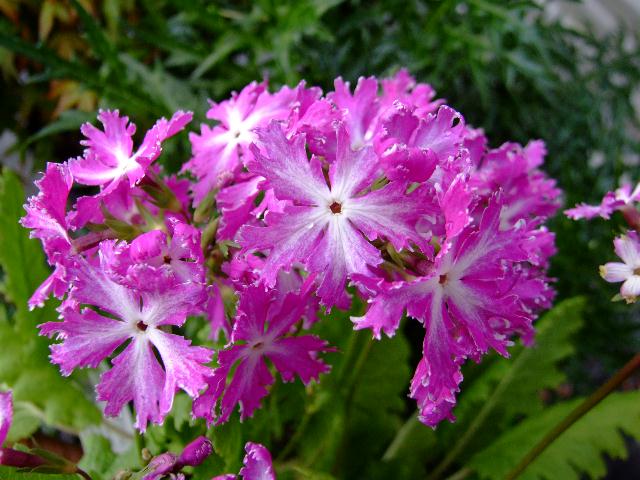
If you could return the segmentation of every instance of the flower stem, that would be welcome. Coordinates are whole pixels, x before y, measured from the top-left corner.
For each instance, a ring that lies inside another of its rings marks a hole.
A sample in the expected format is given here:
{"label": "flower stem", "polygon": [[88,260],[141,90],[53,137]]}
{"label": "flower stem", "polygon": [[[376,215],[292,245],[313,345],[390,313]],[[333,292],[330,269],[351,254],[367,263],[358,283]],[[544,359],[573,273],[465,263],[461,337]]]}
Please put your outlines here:
{"label": "flower stem", "polygon": [[579,405],[562,421],[558,424],[539,441],[510,473],[506,476],[506,480],[514,480],[550,445],[576,422],[597,405],[628,378],[634,371],[640,367],[640,353],[638,353],[610,379]]}
{"label": "flower stem", "polygon": [[401,448],[409,438],[414,429],[420,425],[418,418],[418,413],[414,412],[398,431],[396,435],[384,453],[382,459],[384,461],[390,461],[395,458]]}

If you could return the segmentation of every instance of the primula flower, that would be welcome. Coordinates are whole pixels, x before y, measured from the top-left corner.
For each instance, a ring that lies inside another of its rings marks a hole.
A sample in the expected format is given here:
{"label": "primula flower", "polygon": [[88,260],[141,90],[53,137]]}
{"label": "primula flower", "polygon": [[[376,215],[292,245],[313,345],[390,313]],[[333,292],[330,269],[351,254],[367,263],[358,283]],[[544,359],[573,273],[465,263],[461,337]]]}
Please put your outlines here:
{"label": "primula flower", "polygon": [[518,245],[522,244],[521,232],[514,230],[500,231],[500,202],[494,197],[485,211],[477,227],[469,226],[450,244],[443,245],[433,265],[424,276],[412,280],[387,283],[359,277],[355,280],[373,295],[370,307],[365,316],[353,319],[356,329],[371,328],[376,338],[380,338],[381,331],[392,337],[397,329],[404,310],[412,317],[423,323],[426,331],[423,346],[423,358],[419,364],[411,384],[411,397],[417,400],[422,422],[433,427],[444,418],[454,419],[451,412],[462,376],[460,366],[467,357],[477,360],[491,348],[506,356],[509,336],[515,333],[523,335],[526,341],[530,340],[533,332],[531,327],[532,315],[525,310],[512,290],[513,281],[510,277],[510,264],[526,260],[526,254]]}
{"label": "primula flower", "polygon": [[255,159],[248,166],[250,171],[264,177],[278,199],[292,202],[282,213],[271,213],[266,216],[266,227],[245,226],[239,231],[238,238],[245,251],[269,251],[262,272],[262,278],[269,287],[274,286],[279,270],[290,270],[295,262],[303,264],[309,272],[322,274],[318,294],[325,306],[348,305],[348,300],[344,288],[347,276],[354,273],[367,274],[369,268],[382,262],[380,252],[368,242],[380,238],[390,241],[398,251],[411,244],[424,245],[423,238],[416,232],[415,225],[425,200],[417,190],[408,196],[405,183],[392,183],[378,190],[369,191],[376,177],[377,165],[375,154],[371,148],[365,147],[357,151],[351,150],[349,137],[344,127],[337,128],[337,155],[328,172],[329,186],[325,180],[319,159],[314,156],[309,160],[305,151],[305,139],[303,135],[295,135],[289,141],[277,123],[272,123],[267,129],[259,131],[258,147],[253,148]]}
{"label": "primula flower", "polygon": [[571,209],[566,210],[565,213],[568,217],[574,220],[585,219],[591,219],[599,216],[605,219],[609,219],[614,212],[621,210],[625,214],[629,213],[632,214],[631,225],[636,226],[640,226],[640,222],[638,219],[638,214],[634,204],[640,201],[640,183],[634,188],[629,184],[625,184],[613,192],[608,192],[603,198],[600,205],[590,205],[582,203]]}
{"label": "primula flower", "polygon": [[[273,468],[271,455],[267,449],[263,445],[251,442],[246,442],[245,449],[246,454],[243,460],[243,466],[239,473],[243,480],[276,480],[276,476]],[[233,474],[225,474],[213,478],[212,480],[234,480],[238,477]]]}
{"label": "primula flower", "polygon": [[87,122],[81,127],[81,131],[86,138],[81,143],[87,147],[83,156],[71,161],[69,167],[74,179],[79,183],[87,185],[97,185],[103,187],[102,194],[107,194],[114,190],[126,176],[130,186],[136,185],[145,174],[147,169],[160,154],[162,142],[182,130],[192,120],[192,112],[177,111],[170,120],[162,118],[147,132],[141,145],[134,154],[132,137],[136,128],[125,115],[121,117],[117,109],[116,111],[99,111],[98,120],[103,124],[104,132]]}
{"label": "primula flower", "polygon": [[201,134],[190,133],[190,139],[193,150],[193,158],[183,166],[183,170],[191,171],[198,180],[193,187],[195,205],[205,198],[210,191],[227,183],[244,163],[248,161],[252,156],[249,146],[255,139],[254,128],[267,125],[272,120],[286,120],[291,112],[291,108],[297,94],[296,90],[284,86],[279,92],[272,94],[268,92],[266,83],[251,82],[239,94],[234,92],[231,99],[217,104],[212,102],[206,117],[221,122],[212,128],[205,124],[201,125]]}
{"label": "primula flower", "polygon": [[640,294],[640,240],[637,233],[633,231],[629,231],[625,235],[618,237],[614,240],[614,246],[616,254],[623,260],[623,263],[617,262],[610,262],[600,267],[600,275],[608,282],[614,283],[623,282],[619,295],[629,303],[635,302]]}
{"label": "primula flower", "polygon": [[[104,241],[99,248],[100,264],[95,266],[79,258],[68,268],[73,281],[72,290],[61,311],[63,322],[51,322],[40,325],[41,333],[51,336],[56,333],[64,342],[52,346],[51,360],[59,365],[63,374],[68,375],[77,367],[96,367],[122,344],[129,343],[112,361],[113,368],[103,374],[97,387],[98,399],[106,401],[105,414],[116,416],[127,402],[133,401],[136,412],[136,427],[144,432],[148,421],[160,423],[171,408],[176,389],[181,388],[194,398],[206,384],[205,379],[210,370],[203,365],[211,360],[212,352],[206,348],[190,346],[191,342],[180,336],[163,331],[162,326],[183,324],[188,314],[199,311],[202,302],[201,291],[192,288],[187,284],[169,284],[167,290],[137,291],[117,283],[106,275],[113,242]],[[163,366],[157,361],[155,351],[161,356]]]}
{"label": "primula flower", "polygon": [[[239,404],[241,420],[250,417],[259,406],[262,398],[268,394],[267,389],[275,380],[264,360],[269,359],[285,382],[293,381],[297,375],[306,386],[312,379],[317,380],[320,374],[328,372],[330,368],[317,357],[318,353],[330,350],[324,340],[312,335],[292,336],[291,331],[294,324],[300,320],[309,301],[312,278],[301,287],[301,292],[284,294],[277,290],[266,291],[260,286],[248,286],[241,294],[229,347],[218,352],[218,366],[207,380],[209,389],[194,402],[193,414],[218,424],[226,422],[237,404]],[[227,386],[227,378],[234,367],[233,378]]]}

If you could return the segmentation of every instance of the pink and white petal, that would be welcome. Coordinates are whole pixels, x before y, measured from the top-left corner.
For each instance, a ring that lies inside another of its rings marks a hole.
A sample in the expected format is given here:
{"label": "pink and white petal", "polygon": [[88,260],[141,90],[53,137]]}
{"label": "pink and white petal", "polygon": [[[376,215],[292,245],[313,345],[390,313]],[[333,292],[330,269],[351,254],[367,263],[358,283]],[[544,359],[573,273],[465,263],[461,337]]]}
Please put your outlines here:
{"label": "pink and white petal", "polygon": [[411,141],[410,145],[422,148],[428,148],[437,154],[440,161],[443,161],[455,156],[460,145],[463,140],[465,125],[461,114],[446,105],[442,105],[435,114],[429,114],[426,120],[422,120],[419,126],[415,131]]}
{"label": "pink and white petal", "polygon": [[261,278],[269,287],[273,287],[281,270],[289,271],[295,262],[305,262],[313,252],[317,250],[320,239],[327,224],[328,218],[324,208],[288,206],[283,213],[272,213],[267,216],[268,227],[245,226],[240,229],[237,238],[244,251],[256,251],[269,252],[261,273]]}
{"label": "pink and white petal", "polygon": [[[78,258],[68,269],[70,276],[73,280],[73,288],[70,294],[71,298],[80,304],[96,306],[105,311],[113,314],[124,320],[131,320],[140,316],[139,300],[132,290],[111,280],[100,267],[94,267],[82,258]],[[113,241],[105,241],[101,247],[101,252],[106,252],[107,243],[113,244]],[[105,253],[101,253],[104,259]]]}
{"label": "pink and white petal", "polygon": [[330,165],[329,174],[331,186],[331,194],[336,199],[341,199],[350,198],[371,185],[379,168],[377,158],[371,147],[367,147],[352,151],[349,135],[343,123],[339,125],[336,130],[337,141],[336,154],[336,160]]}
{"label": "pink and white petal", "polygon": [[429,179],[435,171],[438,159],[435,153],[429,149],[414,148],[395,144],[380,158],[381,166],[384,171],[387,178],[392,181],[405,182],[423,182]]}
{"label": "pink and white petal", "polygon": [[179,387],[193,398],[197,397],[201,390],[207,386],[206,378],[211,375],[211,369],[205,366],[213,358],[213,352],[207,348],[195,346],[191,346],[191,341],[180,336],[172,334],[153,328],[147,330],[148,337],[160,354],[165,370],[165,383],[160,403],[160,415],[166,415],[171,409],[175,393]]}
{"label": "pink and white petal", "polygon": [[372,241],[378,238],[384,238],[391,241],[395,249],[400,250],[409,246],[411,242],[416,244],[425,249],[427,242],[416,230],[415,226],[421,215],[425,213],[426,209],[435,210],[435,206],[429,206],[429,199],[425,196],[426,191],[420,188],[407,196],[405,184],[391,183],[381,189],[373,191],[363,196],[350,199],[344,206],[344,213],[355,226],[365,234],[368,239]]}
{"label": "pink and white petal", "polygon": [[344,82],[341,78],[337,78],[334,82],[334,92],[329,93],[327,96],[343,113],[343,119],[347,126],[352,148],[358,149],[370,143],[372,139],[374,125],[373,124],[378,112],[378,102],[377,93],[378,85],[375,77],[359,77],[353,96],[350,92],[350,86],[349,82]]}
{"label": "pink and white petal", "polygon": [[243,466],[238,474],[242,476],[243,480],[276,480],[276,476],[272,464],[272,459],[268,450],[260,444],[249,442],[245,446],[246,455],[243,461]]}
{"label": "pink and white petal", "polygon": [[600,267],[600,272],[602,277],[608,282],[614,283],[617,282],[623,282],[634,274],[634,269],[628,265],[624,263],[614,262],[610,262]]}
{"label": "pink and white petal", "polygon": [[[268,393],[267,387],[273,384],[275,380],[265,363],[261,355],[249,352],[239,363],[220,403],[220,416],[217,422],[219,424],[227,421],[234,409],[236,405],[240,405],[240,419],[243,420],[252,416],[254,412],[260,405],[261,401]],[[244,346],[244,351],[248,348]]]}
{"label": "pink and white petal", "polygon": [[203,312],[207,296],[206,288],[203,284],[191,283],[186,283],[176,284],[172,281],[165,283],[165,288],[154,291],[141,291],[143,307],[141,312],[137,312],[140,319],[148,325],[174,325],[179,326],[183,324],[187,316],[193,314],[199,314]]}
{"label": "pink and white petal", "polygon": [[[232,362],[214,369],[212,374],[206,380],[208,386],[206,391],[193,401],[192,415],[197,418],[204,418],[210,426],[218,417],[216,407],[225,389],[228,375],[233,363]],[[244,347],[238,346],[231,349],[235,348],[236,352],[241,351]],[[220,423],[227,421],[223,419]]]}
{"label": "pink and white petal", "polygon": [[105,111],[101,110],[98,115],[98,120],[103,124],[104,132],[89,123],[82,124],[81,132],[88,139],[81,141],[81,144],[87,147],[87,151],[102,159],[103,165],[115,167],[120,163],[118,158],[128,158],[131,156],[133,147],[132,137],[135,132],[136,128],[134,124],[129,122],[128,117],[124,116],[121,117],[118,110],[110,111]]}
{"label": "pink and white petal", "polygon": [[257,338],[261,338],[265,333],[265,328],[271,305],[274,301],[276,292],[272,290],[266,290],[263,286],[250,285],[238,292],[239,296],[236,318],[233,328],[231,340],[233,343],[240,341],[250,342]]}
{"label": "pink and white petal", "polygon": [[328,351],[327,342],[317,337],[309,335],[279,338],[269,347],[265,350],[265,354],[273,363],[285,382],[292,382],[297,375],[306,386],[312,380],[318,380],[320,374],[330,372],[330,366],[326,364],[321,360],[316,358],[317,352]]}
{"label": "pink and white petal", "polygon": [[10,428],[13,418],[13,400],[11,391],[4,392],[0,392],[0,447],[4,443]]}
{"label": "pink and white petal", "polygon": [[460,367],[462,358],[459,351],[459,347],[455,344],[450,332],[452,327],[448,318],[447,309],[440,293],[436,291],[430,298],[427,311],[428,319],[425,320],[425,337],[423,345],[423,358],[420,362],[411,383],[411,397],[417,401],[420,413],[419,420],[429,426],[435,427],[440,421],[446,418],[450,420],[454,419],[451,411],[456,402],[456,397],[462,378]]}
{"label": "pink and white petal", "polygon": [[305,136],[300,134],[293,136],[291,140],[287,139],[281,125],[273,120],[268,126],[257,130],[258,140],[251,148],[255,157],[246,165],[250,172],[267,178],[267,186],[273,188],[277,197],[282,200],[287,199],[306,205],[321,205],[330,201],[329,189],[325,182],[319,162],[308,159],[305,147]]}
{"label": "pink and white petal", "polygon": [[131,326],[121,321],[111,319],[98,314],[92,310],[86,308],[79,312],[68,309],[62,312],[63,322],[50,322],[40,325],[40,334],[50,336],[56,333],[58,338],[63,339],[63,343],[51,346],[51,361],[60,366],[63,375],[68,376],[75,368],[82,367],[97,368],[101,362],[114,352],[117,347],[123,343],[135,333]]}
{"label": "pink and white petal", "polygon": [[639,295],[640,297],[640,276],[636,275],[632,275],[622,284],[621,291],[621,296],[630,302],[634,302]]}
{"label": "pink and white petal", "polygon": [[608,192],[603,198],[600,205],[589,205],[582,203],[571,209],[566,210],[564,213],[570,218],[574,220],[585,219],[591,219],[599,216],[605,219],[609,219],[612,213],[625,205],[625,202],[616,198],[616,195],[612,192]]}
{"label": "pink and white petal", "polygon": [[113,360],[113,368],[103,374],[97,387],[98,400],[106,401],[105,412],[106,416],[117,416],[125,404],[132,400],[136,413],[135,427],[143,433],[149,421],[156,423],[161,423],[163,419],[159,406],[165,383],[165,373],[156,359],[151,343],[142,335],[133,339],[126,349]]}
{"label": "pink and white petal", "polygon": [[25,207],[26,215],[20,219],[21,225],[32,230],[30,237],[41,239],[45,245],[45,250],[49,242],[56,241],[55,251],[64,251],[70,248],[71,240],[68,234],[69,226],[66,219],[66,207],[69,194],[73,183],[73,179],[66,164],[47,163],[46,172],[41,179],[35,182],[40,191],[37,195],[30,197]]}
{"label": "pink and white petal", "polygon": [[630,231],[625,235],[623,235],[614,239],[614,246],[616,254],[628,265],[633,268],[637,268],[640,267],[640,240],[635,232]]}
{"label": "pink and white petal", "polygon": [[448,187],[446,191],[439,196],[439,202],[445,217],[445,230],[447,239],[451,239],[459,234],[465,227],[471,223],[472,218],[469,214],[469,208],[472,198],[472,194],[467,183],[467,175],[459,173]]}
{"label": "pink and white petal", "polygon": [[306,262],[309,271],[322,275],[317,293],[323,305],[331,306],[345,303],[345,285],[348,275],[355,273],[365,274],[369,273],[368,267],[380,264],[382,259],[379,251],[368,242],[362,235],[348,220],[338,215],[330,217],[327,230]]}

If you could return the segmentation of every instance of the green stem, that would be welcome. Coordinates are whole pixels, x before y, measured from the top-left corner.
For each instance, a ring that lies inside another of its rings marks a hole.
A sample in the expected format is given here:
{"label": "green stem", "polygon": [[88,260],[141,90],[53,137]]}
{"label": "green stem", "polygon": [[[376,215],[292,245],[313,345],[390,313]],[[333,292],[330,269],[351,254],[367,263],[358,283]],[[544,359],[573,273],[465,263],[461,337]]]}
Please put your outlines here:
{"label": "green stem", "polygon": [[392,461],[396,456],[401,448],[409,438],[414,429],[420,425],[416,411],[401,427],[383,455],[382,460],[385,461]]}
{"label": "green stem", "polygon": [[576,422],[597,405],[613,391],[618,387],[636,370],[640,367],[640,353],[638,353],[610,379],[590,396],[579,405],[562,421],[558,424],[539,441],[510,473],[506,476],[506,480],[514,480],[550,445]]}
{"label": "green stem", "polygon": [[448,477],[447,478],[446,480],[463,480],[470,476],[473,472],[472,468],[467,467],[465,467]]}
{"label": "green stem", "polygon": [[298,427],[285,446],[282,450],[277,456],[276,461],[281,461],[285,459],[291,452],[298,442],[304,433],[310,421],[312,415],[310,410],[306,408],[303,418]]}

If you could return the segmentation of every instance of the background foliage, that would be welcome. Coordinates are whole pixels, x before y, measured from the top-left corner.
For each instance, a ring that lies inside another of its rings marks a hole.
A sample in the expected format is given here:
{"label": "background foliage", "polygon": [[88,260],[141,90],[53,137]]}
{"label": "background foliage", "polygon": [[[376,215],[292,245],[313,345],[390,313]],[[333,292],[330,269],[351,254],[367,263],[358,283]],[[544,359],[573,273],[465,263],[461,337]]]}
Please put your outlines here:
{"label": "background foliage", "polygon": [[[532,1],[302,0],[296,2],[173,0],[0,0],[0,105],[0,130],[12,130],[17,140],[4,160],[27,186],[45,163],[79,154],[77,128],[100,107],[120,108],[144,130],[160,115],[169,115],[178,108],[191,110],[203,121],[207,98],[220,99],[254,79],[267,77],[274,87],[304,80],[328,89],[337,75],[354,82],[361,75],[385,75],[404,65],[421,81],[428,82],[473,124],[484,127],[496,147],[505,140],[545,139],[549,152],[546,168],[564,190],[567,206],[583,200],[595,202],[626,173],[637,180],[632,169],[638,162],[640,124],[630,100],[640,83],[639,31],[620,31],[604,35],[569,28],[545,16],[544,8]],[[262,412],[240,429],[230,425],[213,433],[218,455],[202,468],[238,471],[244,437],[259,437],[268,445],[284,451],[283,470],[294,476],[318,470],[349,478],[400,473],[410,479],[433,470],[454,449],[449,469],[467,463],[484,478],[502,478],[503,466],[491,461],[493,449],[534,440],[521,438],[524,431],[543,431],[569,407],[561,403],[537,416],[545,404],[566,396],[587,394],[640,347],[637,309],[609,302],[615,288],[598,279],[597,265],[612,258],[610,226],[602,222],[576,223],[559,216],[552,223],[559,249],[553,265],[559,301],[581,294],[590,300],[563,302],[540,327],[538,350],[515,352],[512,361],[494,360],[468,369],[456,425],[445,425],[435,433],[408,423],[400,431],[415,440],[395,447],[394,438],[411,412],[403,397],[419,340],[408,323],[404,337],[369,347],[366,335],[322,331],[347,354],[366,349],[369,361],[363,363],[360,381],[340,368],[345,356],[336,354],[333,363],[338,374],[310,398],[300,386],[278,385]],[[40,248],[17,227],[23,196],[18,176],[5,175],[0,190],[0,261],[2,265],[4,306],[0,314],[0,382],[13,386],[25,427],[15,438],[27,436],[44,423],[70,433],[82,432],[86,468],[97,474],[116,471],[121,467],[97,452],[108,450],[104,438],[85,429],[101,422],[83,378],[62,379],[46,360],[47,340],[35,338],[33,326],[54,315],[53,307],[34,313],[26,312],[25,300],[46,273]],[[639,424],[617,422],[614,412],[627,411],[638,417],[636,396],[622,393],[584,419],[604,434],[595,436],[587,425],[568,432],[593,450],[620,457],[625,452],[618,428],[637,437]],[[178,408],[174,418],[149,433],[146,446],[156,452],[178,446],[198,430]],[[535,470],[542,477],[547,467],[602,473],[604,464],[559,442]],[[190,155],[184,135],[162,159],[174,170]],[[292,427],[299,415],[305,420],[301,433]],[[516,430],[509,426],[535,414]],[[126,461],[140,462],[135,453]]]}

